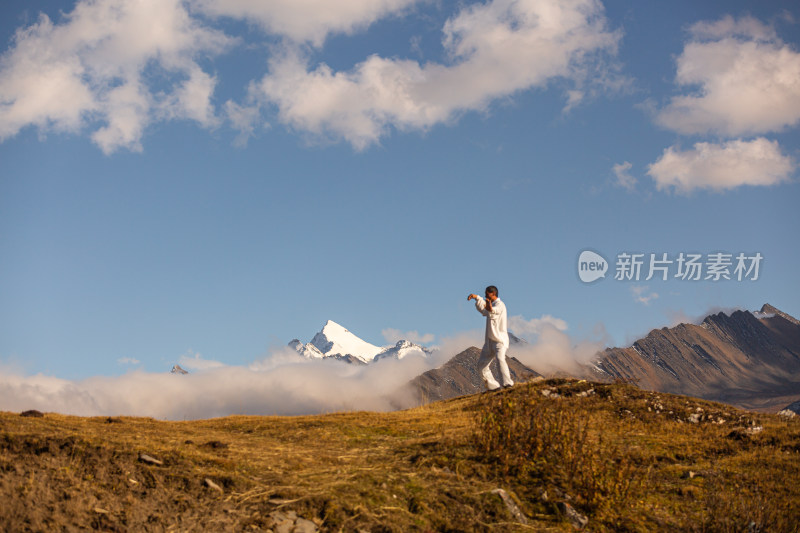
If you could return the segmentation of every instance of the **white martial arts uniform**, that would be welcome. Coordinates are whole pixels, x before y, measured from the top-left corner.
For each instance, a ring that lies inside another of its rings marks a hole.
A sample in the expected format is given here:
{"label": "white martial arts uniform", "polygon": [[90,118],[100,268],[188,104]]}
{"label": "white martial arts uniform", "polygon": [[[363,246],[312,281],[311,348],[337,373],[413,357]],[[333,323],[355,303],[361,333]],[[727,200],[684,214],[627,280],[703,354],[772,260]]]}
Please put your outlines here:
{"label": "white martial arts uniform", "polygon": [[487,388],[493,390],[501,386],[494,378],[490,368],[490,364],[495,356],[498,360],[503,386],[509,386],[513,385],[506,359],[506,354],[509,344],[509,338],[507,328],[507,313],[505,305],[499,298],[493,301],[491,313],[487,308],[487,303],[484,298],[477,296],[475,307],[482,315],[486,316],[486,322],[485,341],[478,364]]}

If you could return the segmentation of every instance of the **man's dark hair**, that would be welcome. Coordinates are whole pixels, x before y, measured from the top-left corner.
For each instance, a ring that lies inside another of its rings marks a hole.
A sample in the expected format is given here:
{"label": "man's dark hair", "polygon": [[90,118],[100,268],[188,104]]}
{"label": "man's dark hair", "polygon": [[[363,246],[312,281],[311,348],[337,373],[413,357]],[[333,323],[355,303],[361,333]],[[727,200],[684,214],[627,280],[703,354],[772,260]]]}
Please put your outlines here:
{"label": "man's dark hair", "polygon": [[498,296],[499,296],[499,292],[496,286],[492,285],[490,285],[485,289],[485,293],[492,293]]}

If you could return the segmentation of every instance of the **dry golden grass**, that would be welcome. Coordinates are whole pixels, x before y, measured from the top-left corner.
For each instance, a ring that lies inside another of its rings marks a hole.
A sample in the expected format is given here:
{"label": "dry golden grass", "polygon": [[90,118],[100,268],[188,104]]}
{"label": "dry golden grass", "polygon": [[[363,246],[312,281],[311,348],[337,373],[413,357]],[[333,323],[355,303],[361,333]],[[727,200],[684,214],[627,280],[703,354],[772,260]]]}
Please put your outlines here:
{"label": "dry golden grass", "polygon": [[[303,417],[236,417],[187,422],[169,422],[138,418],[85,418],[48,414],[42,418],[25,418],[13,413],[0,413],[0,531],[102,530],[107,531],[260,531],[270,526],[269,515],[276,510],[291,510],[330,531],[489,531],[572,530],[557,508],[565,500],[589,518],[590,530],[798,531],[800,516],[800,423],[699,400],[642,391],[628,385],[549,380],[504,391],[467,397],[395,413],[345,413]],[[526,516],[527,524],[519,523],[494,490],[504,488]],[[152,466],[138,460],[142,452],[164,462]],[[764,429],[751,435],[747,430],[755,425]],[[206,487],[206,478],[223,490]]]}

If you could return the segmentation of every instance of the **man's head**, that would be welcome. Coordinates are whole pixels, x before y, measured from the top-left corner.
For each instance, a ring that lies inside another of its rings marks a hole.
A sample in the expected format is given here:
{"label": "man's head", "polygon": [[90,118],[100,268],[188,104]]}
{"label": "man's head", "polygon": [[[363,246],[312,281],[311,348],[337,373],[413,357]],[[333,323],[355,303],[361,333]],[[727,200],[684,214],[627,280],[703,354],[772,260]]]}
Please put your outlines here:
{"label": "man's head", "polygon": [[498,290],[496,286],[492,285],[489,285],[485,290],[485,297],[491,301],[497,300],[498,296]]}

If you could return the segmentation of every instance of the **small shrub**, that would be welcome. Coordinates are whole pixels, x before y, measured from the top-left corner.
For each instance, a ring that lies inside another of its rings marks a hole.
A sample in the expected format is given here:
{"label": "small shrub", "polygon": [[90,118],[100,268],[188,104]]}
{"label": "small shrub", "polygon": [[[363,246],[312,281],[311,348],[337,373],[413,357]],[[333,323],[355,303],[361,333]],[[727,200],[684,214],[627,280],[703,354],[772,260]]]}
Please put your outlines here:
{"label": "small shrub", "polygon": [[493,466],[497,475],[506,478],[518,478],[522,480],[538,480],[543,486],[554,486],[571,495],[579,505],[588,511],[600,511],[624,504],[642,481],[642,476],[629,459],[619,448],[604,441],[600,428],[595,427],[587,409],[575,410],[575,403],[561,398],[556,399],[540,398],[530,388],[526,393],[489,396],[479,414],[473,438],[477,452],[483,461]]}

